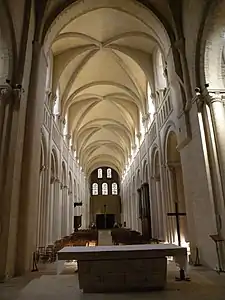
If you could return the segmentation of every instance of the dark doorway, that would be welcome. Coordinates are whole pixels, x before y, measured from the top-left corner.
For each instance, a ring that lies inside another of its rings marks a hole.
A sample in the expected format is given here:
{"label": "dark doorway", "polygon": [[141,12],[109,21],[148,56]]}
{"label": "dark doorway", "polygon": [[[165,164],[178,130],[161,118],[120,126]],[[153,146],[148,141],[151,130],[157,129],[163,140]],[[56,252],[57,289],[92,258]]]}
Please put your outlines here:
{"label": "dark doorway", "polygon": [[112,229],[114,225],[115,221],[115,215],[113,214],[97,214],[96,217],[96,223],[97,229]]}

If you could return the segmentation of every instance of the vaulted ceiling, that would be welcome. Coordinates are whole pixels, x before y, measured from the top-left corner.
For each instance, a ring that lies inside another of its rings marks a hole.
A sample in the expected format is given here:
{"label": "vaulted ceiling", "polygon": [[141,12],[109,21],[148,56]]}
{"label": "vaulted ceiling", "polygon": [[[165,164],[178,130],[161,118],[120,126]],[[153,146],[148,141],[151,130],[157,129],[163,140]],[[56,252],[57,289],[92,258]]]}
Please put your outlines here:
{"label": "vaulted ceiling", "polygon": [[[147,89],[148,81],[154,91],[154,73],[153,60],[154,52],[158,49],[167,54],[169,50],[169,41],[165,29],[154,14],[136,1],[126,0],[109,1],[105,0],[84,0],[70,6],[59,14],[50,28],[45,38],[45,50],[47,54],[52,53],[53,67],[52,90],[54,95],[58,89],[61,102],[61,114],[68,117],[68,127],[77,155],[82,166],[87,173],[100,166],[105,165],[114,168],[121,174],[131,152],[131,148],[135,143],[135,134],[139,132],[140,113],[145,116],[148,112],[148,100]],[[50,11],[57,1],[50,1],[47,7]]]}

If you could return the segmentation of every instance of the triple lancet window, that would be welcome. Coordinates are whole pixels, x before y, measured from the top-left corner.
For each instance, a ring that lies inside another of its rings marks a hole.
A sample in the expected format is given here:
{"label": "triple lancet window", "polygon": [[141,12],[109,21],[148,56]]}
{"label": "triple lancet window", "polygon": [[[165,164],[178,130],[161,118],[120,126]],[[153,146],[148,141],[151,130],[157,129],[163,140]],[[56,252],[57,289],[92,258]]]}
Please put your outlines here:
{"label": "triple lancet window", "polygon": [[108,167],[100,167],[102,168],[97,168],[93,173],[93,178],[92,176],[93,182],[91,179],[91,193],[93,196],[104,195],[119,195],[119,185],[117,181],[118,179],[118,174],[112,169]]}

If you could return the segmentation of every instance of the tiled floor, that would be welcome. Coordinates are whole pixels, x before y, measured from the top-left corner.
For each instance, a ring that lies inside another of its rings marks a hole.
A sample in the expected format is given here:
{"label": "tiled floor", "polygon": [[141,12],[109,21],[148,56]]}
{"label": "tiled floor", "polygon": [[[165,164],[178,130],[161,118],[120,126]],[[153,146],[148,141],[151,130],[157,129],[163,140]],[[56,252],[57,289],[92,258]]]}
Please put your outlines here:
{"label": "tiled floor", "polygon": [[168,265],[168,281],[167,288],[163,291],[144,293],[105,294],[84,294],[79,290],[77,274],[74,274],[73,269],[67,268],[64,275],[55,276],[55,265],[48,266],[47,270],[40,276],[36,273],[24,278],[13,279],[6,283],[0,285],[0,300],[59,300],[63,299],[90,300],[129,300],[134,299],[147,300],[171,300],[185,300],[189,299],[194,300],[225,300],[225,274],[218,275],[216,272],[200,268],[192,268],[190,271],[191,282],[175,282],[174,277],[176,273],[173,264]]}

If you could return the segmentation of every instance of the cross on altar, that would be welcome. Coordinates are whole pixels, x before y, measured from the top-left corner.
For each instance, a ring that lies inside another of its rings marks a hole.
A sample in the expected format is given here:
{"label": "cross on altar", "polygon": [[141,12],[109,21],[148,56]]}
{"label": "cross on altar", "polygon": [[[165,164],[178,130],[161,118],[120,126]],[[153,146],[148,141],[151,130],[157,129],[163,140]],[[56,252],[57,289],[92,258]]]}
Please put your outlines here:
{"label": "cross on altar", "polygon": [[173,213],[167,213],[167,217],[168,216],[174,217],[173,216],[176,218],[177,236],[178,236],[178,245],[181,246],[180,228],[180,222],[179,218],[182,216],[186,216],[186,213],[180,213],[178,209],[178,204],[179,203],[175,202],[175,212]]}
{"label": "cross on altar", "polygon": [[[177,236],[178,236],[178,245],[181,246],[180,228],[180,224],[179,219],[181,216],[186,216],[186,213],[180,213],[178,208],[178,204],[179,203],[175,202],[175,212],[173,213],[167,213],[167,217],[168,216],[174,217],[173,216],[176,218]],[[176,277],[176,280],[181,281],[189,281],[191,280],[187,277],[185,275],[184,269],[180,268],[180,278]]]}

